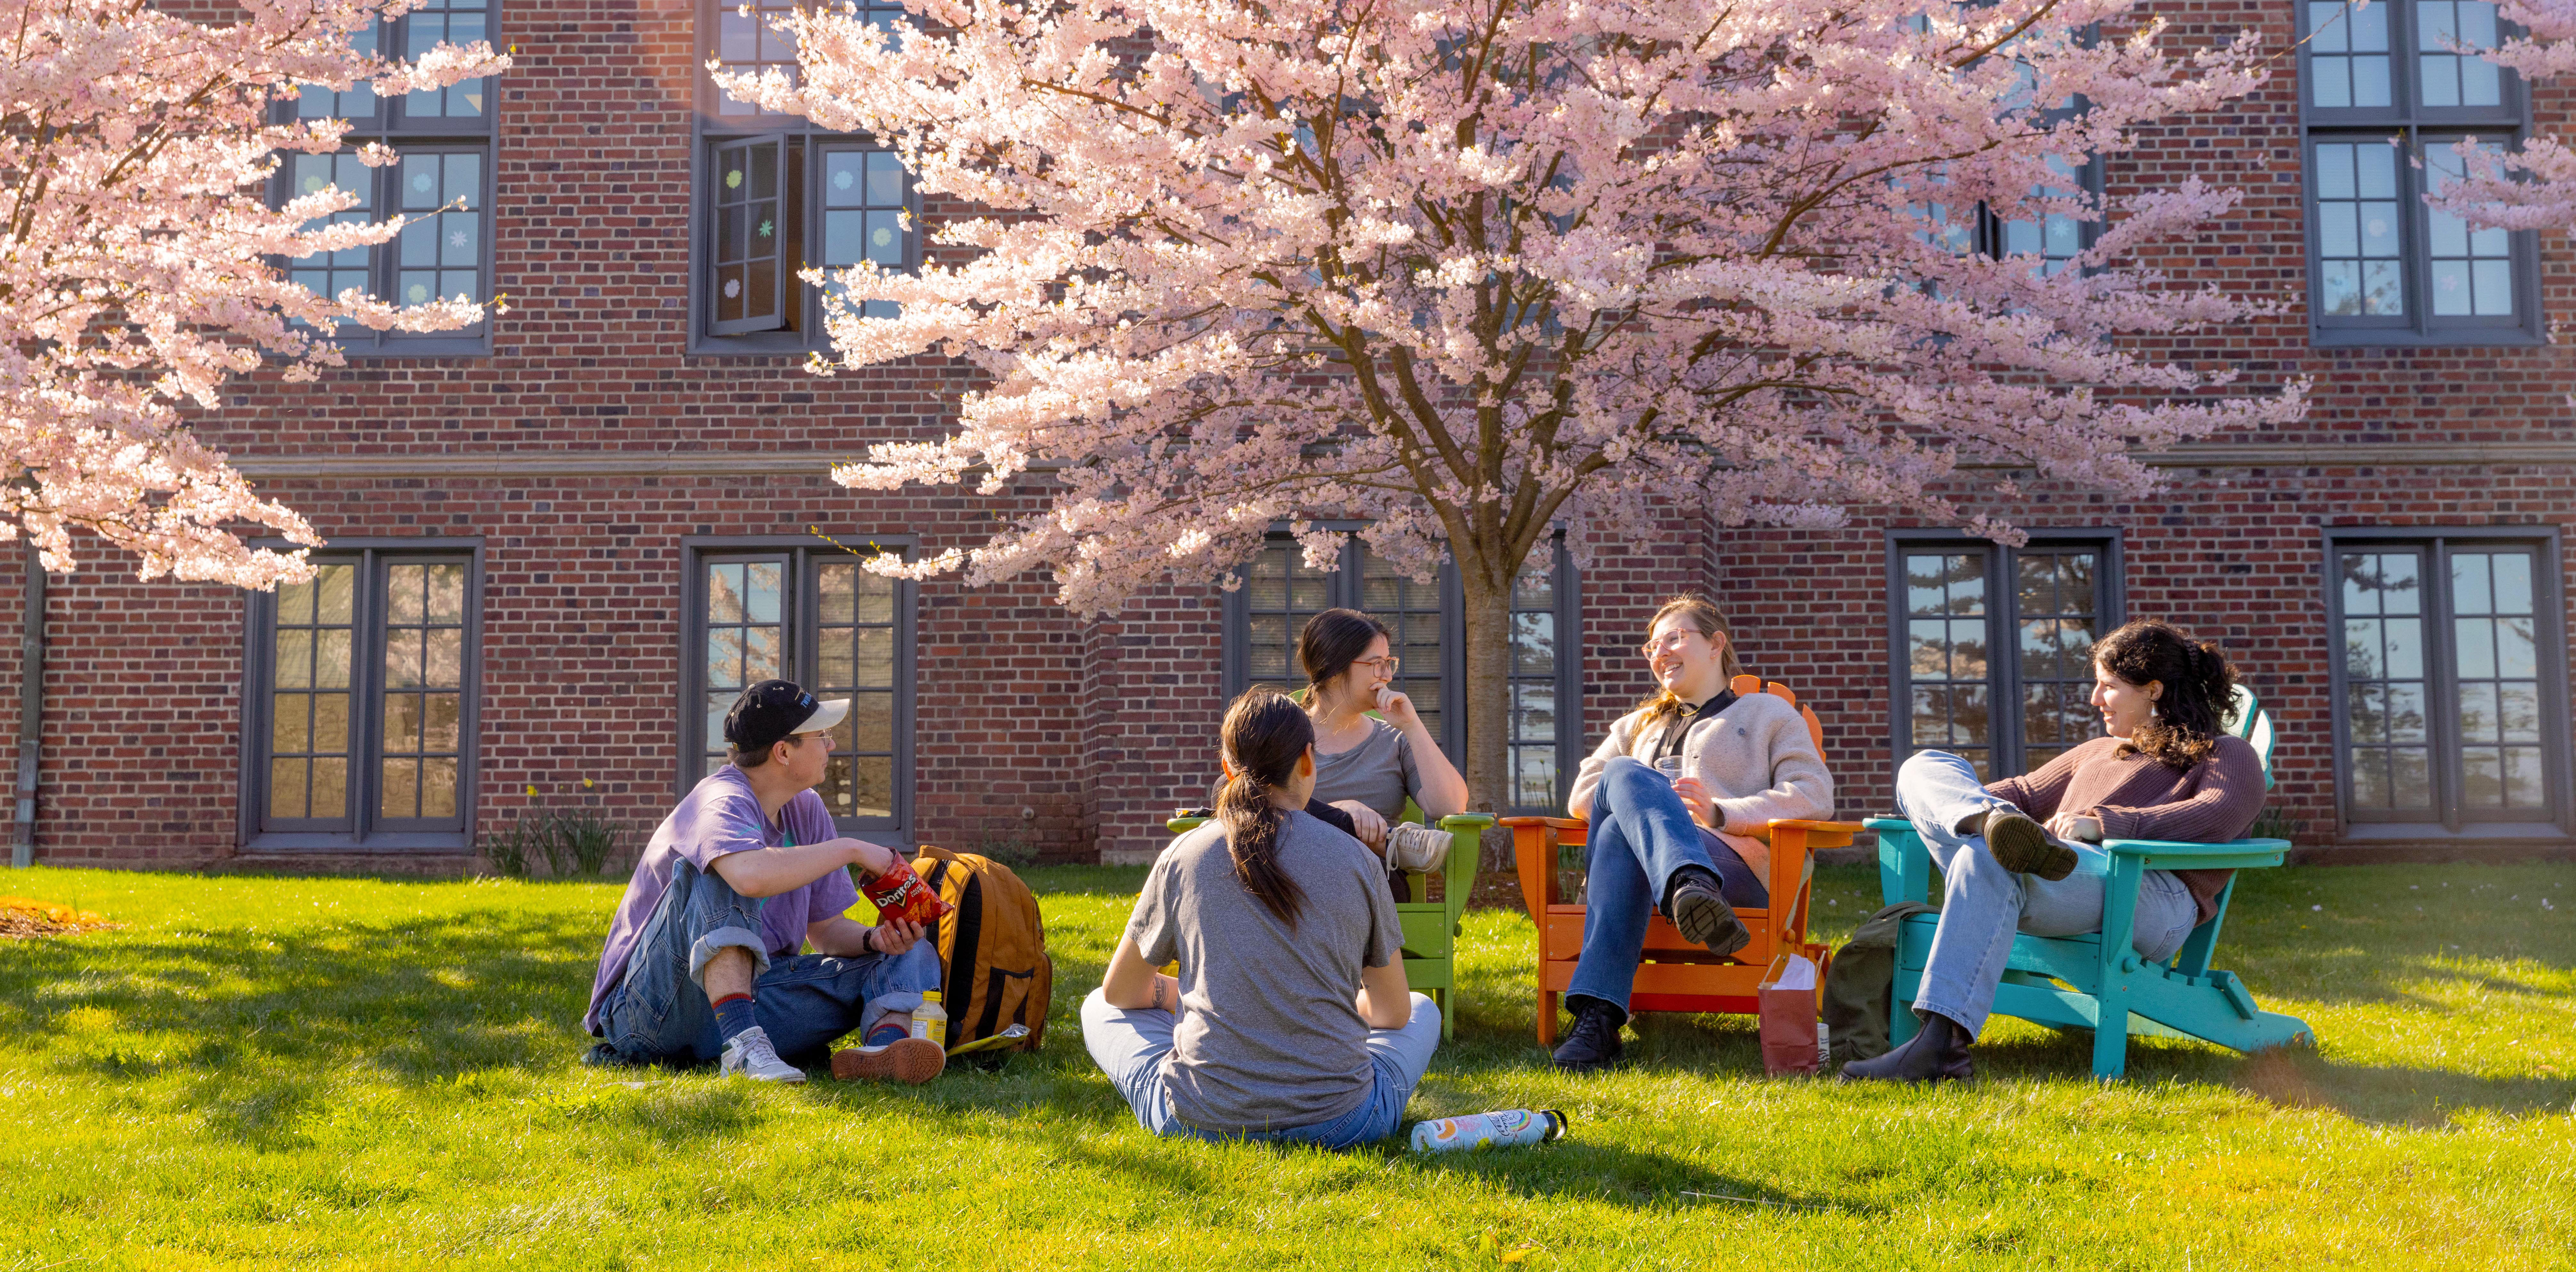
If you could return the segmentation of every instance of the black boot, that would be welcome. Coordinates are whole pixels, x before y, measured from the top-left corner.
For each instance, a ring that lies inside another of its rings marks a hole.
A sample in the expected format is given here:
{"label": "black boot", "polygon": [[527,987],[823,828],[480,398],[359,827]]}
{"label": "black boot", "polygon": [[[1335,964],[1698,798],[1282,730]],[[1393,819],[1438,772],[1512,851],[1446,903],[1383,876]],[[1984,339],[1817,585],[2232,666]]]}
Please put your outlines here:
{"label": "black boot", "polygon": [[1840,1070],[1843,1080],[1873,1080],[1917,1082],[1972,1079],[1973,1067],[1968,1050],[1969,1034],[1962,1026],[1937,1012],[1920,1013],[1923,1026],[1906,1044],[1874,1059],[1849,1062]]}
{"label": "black boot", "polygon": [[1581,995],[1570,995],[1567,1004],[1575,1018],[1571,1032],[1552,1054],[1555,1067],[1568,1072],[1587,1072],[1609,1067],[1620,1062],[1624,1048],[1619,1033],[1628,1013],[1609,1002]]}
{"label": "black boot", "polygon": [[1722,895],[1719,878],[1712,872],[1695,866],[1676,871],[1662,909],[1682,936],[1722,956],[1735,953],[1751,943],[1751,934]]}

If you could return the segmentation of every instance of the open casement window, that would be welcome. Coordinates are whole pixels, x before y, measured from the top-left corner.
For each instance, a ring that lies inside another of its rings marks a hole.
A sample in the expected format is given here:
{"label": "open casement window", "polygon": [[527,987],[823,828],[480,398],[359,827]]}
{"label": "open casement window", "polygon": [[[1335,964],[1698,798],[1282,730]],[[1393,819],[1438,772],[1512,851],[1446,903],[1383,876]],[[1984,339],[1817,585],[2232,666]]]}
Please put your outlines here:
{"label": "open casement window", "polygon": [[2555,539],[2483,532],[2424,534],[2337,531],[2328,544],[2329,602],[2337,635],[2334,667],[2341,803],[2348,823],[2452,832],[2502,830],[2518,825],[2531,835],[2550,836],[2569,819],[2567,690]]}
{"label": "open casement window", "polygon": [[773,135],[714,145],[709,170],[710,331],[717,335],[799,329],[804,315],[796,269],[801,265],[804,147],[801,140]]}
{"label": "open casement window", "polygon": [[[362,82],[338,92],[307,85],[275,105],[279,122],[343,117],[354,125],[345,150],[335,154],[284,155],[273,191],[278,203],[333,186],[358,195],[360,203],[328,219],[334,223],[375,221],[398,215],[413,219],[392,242],[281,261],[290,280],[321,296],[336,296],[351,288],[404,307],[460,297],[479,302],[491,298],[490,191],[494,120],[493,80],[488,76],[386,100]],[[495,38],[490,0],[431,0],[406,14],[382,22],[352,41],[365,52],[386,47],[416,58],[443,42],[460,45]],[[378,332],[344,321],[332,334],[349,353],[430,356],[489,352],[488,323],[436,333]],[[358,161],[355,151],[369,142],[385,142],[402,156],[393,166],[371,170]]]}
{"label": "open casement window", "polygon": [[[915,267],[917,234],[909,175],[893,151],[839,135],[778,132],[708,141],[700,210],[698,303],[704,316],[699,352],[786,352],[820,345],[824,339],[822,294],[798,277],[809,266],[838,271],[865,260],[895,272]],[[892,304],[871,301],[863,313],[871,317],[894,317]]]}
{"label": "open casement window", "polygon": [[477,551],[405,546],[316,557],[316,578],[254,598],[245,709],[245,840],[260,850],[416,849],[458,851],[470,849],[478,674],[480,569]]}
{"label": "open casement window", "polygon": [[2103,731],[2091,704],[2093,643],[2119,624],[2118,543],[2111,535],[2035,536],[2018,550],[1962,537],[1898,538],[1890,547],[1891,660],[1895,699],[1893,752],[1898,762],[1921,750],[1946,750],[1970,760],[1984,781],[2026,773]]}
{"label": "open casement window", "polygon": [[690,645],[683,710],[684,757],[680,782],[684,790],[729,760],[722,722],[745,687],[770,678],[792,679],[820,699],[850,699],[850,715],[833,734],[833,753],[818,791],[842,830],[910,835],[913,701],[913,585],[868,573],[851,554],[824,546],[699,543],[689,552],[686,637]]}
{"label": "open casement window", "polygon": [[2470,0],[2386,0],[2357,8],[2341,0],[2309,0],[2300,8],[2305,40],[2301,54],[2310,232],[2311,320],[2321,344],[2527,343],[2538,339],[2537,240],[2528,233],[2472,229],[2457,218],[2424,205],[2425,195],[2462,171],[2452,145],[2466,138],[2502,150],[2518,145],[2528,109],[2517,76],[2466,51],[2494,45],[2503,36],[2494,5]]}
{"label": "open casement window", "polygon": [[[1418,583],[1358,542],[1345,544],[1337,569],[1309,568],[1294,538],[1276,534],[1242,571],[1243,586],[1225,596],[1224,688],[1228,700],[1258,684],[1294,693],[1308,683],[1296,659],[1296,642],[1307,620],[1327,608],[1349,608],[1366,612],[1391,628],[1390,652],[1401,660],[1393,687],[1407,695],[1448,758],[1464,770],[1466,736],[1463,608],[1454,568],[1444,564],[1430,583]],[[1561,542],[1541,547],[1516,584],[1512,601],[1507,796],[1515,813],[1558,813],[1580,754],[1576,574]]]}

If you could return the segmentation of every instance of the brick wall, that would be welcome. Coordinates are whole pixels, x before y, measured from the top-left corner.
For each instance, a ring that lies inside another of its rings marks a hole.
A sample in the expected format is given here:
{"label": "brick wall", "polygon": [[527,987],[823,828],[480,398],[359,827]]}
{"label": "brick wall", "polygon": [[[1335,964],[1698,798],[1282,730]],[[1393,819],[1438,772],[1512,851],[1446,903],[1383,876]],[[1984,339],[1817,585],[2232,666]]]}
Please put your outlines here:
{"label": "brick wall", "polygon": [[[973,543],[1044,499],[1037,481],[993,501],[949,492],[863,493],[831,485],[822,468],[871,441],[936,433],[973,380],[963,363],[932,358],[818,380],[796,358],[691,356],[686,352],[691,6],[591,0],[518,0],[500,19],[520,66],[504,84],[495,168],[495,287],[510,299],[489,357],[371,360],[306,386],[246,380],[202,430],[329,536],[479,535],[487,549],[479,823],[486,829],[528,803],[585,802],[632,823],[657,819],[673,795],[682,535],[912,533],[932,552]],[[2318,527],[2342,524],[2576,524],[2576,463],[2461,463],[2463,448],[2563,444],[2576,435],[2564,349],[2319,350],[2308,347],[2296,85],[2286,72],[2239,109],[2151,133],[2148,149],[2107,163],[2112,193],[2199,176],[2246,190],[2244,203],[2203,238],[2157,258],[2185,284],[2213,282],[2278,298],[2281,312],[2218,332],[2146,344],[2152,355],[2240,368],[2251,386],[2313,376],[2316,406],[2301,427],[2205,451],[2207,466],[2168,469],[2169,490],[2137,505],[2037,484],[2010,514],[2025,526],[2119,526],[2125,534],[2128,609],[2223,639],[2279,719],[2279,802],[2319,845],[2335,838]],[[1051,580],[1034,576],[984,590],[936,580],[919,588],[916,826],[919,839],[967,848],[1017,841],[1058,859],[1148,855],[1170,808],[1203,797],[1219,702],[1220,606],[1212,589],[1157,589],[1104,622],[1078,622],[1053,605]],[[52,593],[39,858],[52,862],[178,867],[237,852],[244,600],[225,589],[132,582],[120,561],[99,554]],[[1656,603],[1687,587],[1714,589],[1754,671],[1792,685],[1822,714],[1847,816],[1888,808],[1886,524],[1864,508],[1845,531],[1720,530],[1676,513],[1655,545],[1604,550],[1582,579],[1582,729],[1588,743],[1649,689],[1634,648]],[[2215,43],[2250,23],[2287,47],[2289,5],[2181,0],[2160,6],[2186,37]],[[2556,235],[2543,243],[2546,312],[2567,313],[2576,253]],[[1972,510],[1994,507],[1993,473],[1964,472],[1955,485]],[[0,578],[0,648],[16,636],[18,572]],[[753,455],[810,455],[790,471],[748,475],[725,462]],[[2568,119],[2566,93],[2539,97],[2544,125]],[[409,865],[452,870],[464,861],[431,856]]]}

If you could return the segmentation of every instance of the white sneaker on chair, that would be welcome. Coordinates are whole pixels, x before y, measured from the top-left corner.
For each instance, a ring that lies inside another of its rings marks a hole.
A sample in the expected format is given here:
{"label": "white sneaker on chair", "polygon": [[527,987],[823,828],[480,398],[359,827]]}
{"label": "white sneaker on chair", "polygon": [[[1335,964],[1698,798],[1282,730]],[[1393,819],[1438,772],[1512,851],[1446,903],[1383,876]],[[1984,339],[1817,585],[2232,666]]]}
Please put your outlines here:
{"label": "white sneaker on chair", "polygon": [[778,1055],[764,1028],[755,1026],[737,1035],[728,1042],[721,1059],[721,1073],[725,1076],[742,1075],[758,1081],[800,1084],[807,1080],[804,1072],[784,1062]]}
{"label": "white sneaker on chair", "polygon": [[1386,843],[1386,861],[1393,868],[1417,872],[1437,871],[1444,865],[1452,844],[1452,835],[1434,826],[1412,823],[1399,823],[1389,828]]}

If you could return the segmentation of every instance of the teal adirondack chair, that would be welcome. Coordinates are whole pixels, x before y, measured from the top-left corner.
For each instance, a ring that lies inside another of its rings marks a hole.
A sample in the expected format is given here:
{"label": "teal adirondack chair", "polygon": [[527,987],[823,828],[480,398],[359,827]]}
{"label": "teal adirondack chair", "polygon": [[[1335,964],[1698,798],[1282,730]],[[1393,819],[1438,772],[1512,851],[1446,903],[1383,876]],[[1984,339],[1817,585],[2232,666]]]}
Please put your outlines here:
{"label": "teal adirondack chair", "polygon": [[[2298,1018],[2261,1010],[2234,974],[2209,967],[2233,892],[2233,881],[2216,896],[2216,910],[2165,963],[2149,963],[2131,947],[2134,907],[2143,872],[2149,869],[2254,869],[2280,865],[2291,846],[2285,839],[2252,839],[2218,844],[2109,839],[2100,845],[2113,859],[2106,890],[2106,928],[2101,934],[2061,938],[2017,936],[1993,1011],[2057,1028],[2094,1029],[2093,1068],[2098,1079],[2123,1075],[2129,1036],[2186,1036],[2246,1052],[2295,1043],[2313,1045],[2313,1032]],[[1928,899],[1931,859],[1909,821],[1880,817],[1866,823],[1876,832],[1884,904]],[[1902,923],[1891,1003],[1891,1042],[1901,1044],[1920,1028],[1911,1010],[1939,918],[1922,913]],[[2237,733],[2258,750],[2269,788],[2273,725],[2250,691],[2236,687]],[[2123,1021],[2126,1027],[2102,1028],[2101,1021]]]}
{"label": "teal adirondack chair", "polygon": [[[1403,902],[1395,906],[1403,936],[1402,956],[1408,988],[1429,995],[1440,1008],[1444,1038],[1453,1037],[1456,1015],[1453,1004],[1456,985],[1455,950],[1462,932],[1462,916],[1478,872],[1482,832],[1495,823],[1491,815],[1470,813],[1441,818],[1437,825],[1452,834],[1452,846],[1442,873],[1444,887],[1442,900]],[[1175,835],[1202,825],[1204,818],[1182,816],[1170,819],[1166,825]],[[1408,896],[1426,896],[1427,874],[1407,873]],[[1408,803],[1403,819],[1427,821],[1417,806]]]}

